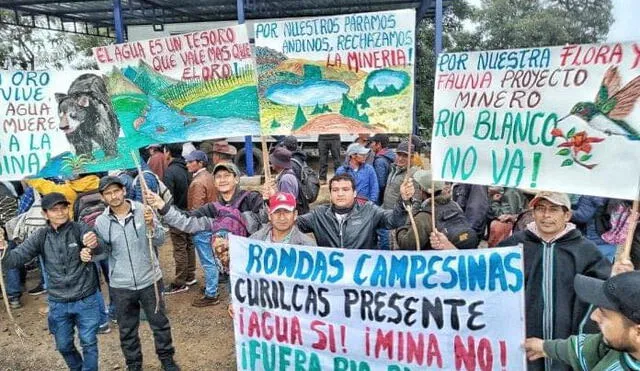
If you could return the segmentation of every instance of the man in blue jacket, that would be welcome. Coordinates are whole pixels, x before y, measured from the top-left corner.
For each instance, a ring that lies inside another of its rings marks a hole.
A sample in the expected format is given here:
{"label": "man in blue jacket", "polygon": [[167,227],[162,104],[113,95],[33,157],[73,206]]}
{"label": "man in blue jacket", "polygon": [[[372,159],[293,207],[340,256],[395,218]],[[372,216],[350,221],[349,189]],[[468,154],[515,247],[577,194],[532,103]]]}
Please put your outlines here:
{"label": "man in blue jacket", "polygon": [[[42,198],[41,205],[44,215],[48,221],[48,225],[31,234],[23,243],[4,254],[1,264],[6,268],[18,267],[40,255],[43,259],[44,269],[48,279],[48,326],[55,339],[57,349],[61,354],[70,370],[98,370],[98,354],[97,335],[100,323],[98,280],[97,271],[93,264],[87,264],[81,261],[81,249],[98,249],[102,243],[88,225],[71,221],[69,203],[63,194],[54,192],[46,195]],[[74,344],[74,328],[77,328],[82,349],[81,356]],[[0,251],[5,250],[7,246],[3,233],[0,232]]]}
{"label": "man in blue jacket", "polygon": [[360,199],[365,199],[377,204],[379,195],[379,186],[375,171],[372,166],[366,163],[366,155],[371,151],[357,142],[348,146],[346,155],[345,164],[336,170],[336,175],[347,174],[351,176],[355,180],[357,195]]}

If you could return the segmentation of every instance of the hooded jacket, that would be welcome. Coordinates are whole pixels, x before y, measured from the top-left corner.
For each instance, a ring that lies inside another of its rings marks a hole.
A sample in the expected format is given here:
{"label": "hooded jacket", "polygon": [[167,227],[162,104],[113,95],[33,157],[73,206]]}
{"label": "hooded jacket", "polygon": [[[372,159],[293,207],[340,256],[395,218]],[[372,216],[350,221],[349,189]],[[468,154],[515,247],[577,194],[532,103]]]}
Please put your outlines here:
{"label": "hooded jacket", "polygon": [[[583,237],[579,231],[570,223],[564,234],[551,242],[545,242],[535,232],[535,223],[531,222],[526,229],[501,242],[498,246],[512,246],[522,243],[523,248],[525,283],[526,337],[537,337],[545,340],[566,338],[572,335],[578,334],[589,318],[589,305],[579,300],[573,288],[574,276],[580,274],[605,280],[610,276],[611,266],[608,260],[599,252],[594,244]],[[546,359],[528,363],[528,371],[545,370],[569,370],[569,367],[559,362]]]}
{"label": "hooded jacket", "polygon": [[313,233],[318,246],[354,249],[377,249],[376,229],[382,228],[387,229],[394,229],[404,225],[406,218],[406,212],[401,202],[397,203],[393,210],[385,210],[369,201],[363,204],[355,202],[353,208],[340,223],[330,205],[317,206],[308,213],[297,218],[297,225],[302,233]]}
{"label": "hooded jacket", "polygon": [[[290,238],[288,242],[289,244],[309,246],[317,246],[314,240],[300,231],[295,224],[292,229]],[[271,224],[268,224],[250,236],[249,238],[262,241],[268,241],[269,235],[273,228]]]}
{"label": "hooded jacket", "polygon": [[[82,242],[83,236],[92,229],[85,224],[69,221],[55,229],[49,225],[34,232],[21,244],[5,253],[2,263],[5,268],[16,268],[25,264],[38,255],[42,257],[46,273],[48,277],[48,299],[57,302],[71,302],[79,300],[94,294],[98,288],[98,280],[97,271],[94,264],[84,263],[80,260],[80,252],[84,246]],[[100,249],[103,244],[99,237],[98,241],[99,245],[96,249]]]}
{"label": "hooded jacket", "polygon": [[[96,219],[95,229],[97,234],[104,242],[104,248],[95,252],[94,260],[99,260],[108,257],[110,270],[109,275],[111,287],[120,289],[139,290],[146,288],[162,278],[157,253],[153,258],[153,265],[152,267],[147,235],[147,228],[144,218],[144,205],[135,201],[127,200],[124,202],[130,202],[131,208],[130,214],[125,218],[124,225],[120,223],[109,207]],[[159,221],[155,219],[152,243],[155,250],[163,244],[165,237],[164,230]]]}
{"label": "hooded jacket", "polygon": [[186,210],[188,205],[187,201],[188,197],[188,190],[190,182],[190,178],[185,161],[181,158],[173,158],[165,170],[164,175],[163,182],[170,191],[173,196],[174,203],[179,209]]}
{"label": "hooded jacket", "polygon": [[[376,153],[374,158],[373,165],[378,181],[380,191],[380,195],[384,195],[386,185],[389,174],[390,173],[391,165],[395,162],[396,154],[392,149],[384,148]],[[377,204],[380,205],[382,204],[382,196],[380,196]]]}
{"label": "hooded jacket", "polygon": [[[406,168],[402,168],[394,164],[392,164],[390,168],[390,172],[388,176],[384,193],[382,205],[383,209],[392,209],[396,204],[400,198],[400,187],[405,178]],[[415,190],[414,200],[420,200],[421,191],[417,182],[412,178]],[[417,169],[417,168],[413,167],[409,170],[411,177]]]}
{"label": "hooded jacket", "polygon": [[66,181],[62,184],[56,184],[55,182],[41,178],[26,180],[26,183],[41,195],[45,195],[50,193],[57,192],[63,194],[69,202],[71,206],[70,211],[72,220],[74,218],[73,211],[73,206],[77,198],[79,193],[97,190],[99,185],[100,178],[94,175],[88,175],[75,179]]}

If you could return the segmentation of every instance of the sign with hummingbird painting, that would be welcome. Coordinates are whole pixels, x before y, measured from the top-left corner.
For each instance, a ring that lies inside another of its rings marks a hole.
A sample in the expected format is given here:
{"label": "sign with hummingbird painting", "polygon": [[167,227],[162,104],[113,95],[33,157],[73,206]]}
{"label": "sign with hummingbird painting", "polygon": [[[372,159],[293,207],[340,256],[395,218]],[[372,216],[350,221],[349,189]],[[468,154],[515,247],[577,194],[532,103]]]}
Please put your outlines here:
{"label": "sign with hummingbird painting", "polygon": [[414,84],[413,71],[415,56],[415,10],[398,10],[393,11],[277,21],[255,24],[255,51],[258,74],[258,94],[260,105],[260,118],[263,132],[272,134],[373,133],[410,133],[412,128]]}
{"label": "sign with hummingbird painting", "polygon": [[230,27],[201,31],[162,38],[93,48],[94,55],[102,72],[107,76],[107,85],[115,110],[127,138],[135,148],[154,143],[166,143],[192,141],[232,136],[260,134],[254,65],[246,27],[239,25]]}
{"label": "sign with hummingbird painting", "polygon": [[2,124],[0,139],[0,180],[19,180],[28,176],[47,177],[72,177],[77,174],[132,167],[133,163],[128,145],[122,133],[120,123],[113,110],[103,77],[96,71],[0,71],[0,120]]}
{"label": "sign with hummingbird painting", "polygon": [[640,192],[640,43],[618,43],[459,53],[444,53],[439,56],[435,81],[434,124],[432,135],[432,164],[435,176],[441,180],[565,192],[635,200]]}

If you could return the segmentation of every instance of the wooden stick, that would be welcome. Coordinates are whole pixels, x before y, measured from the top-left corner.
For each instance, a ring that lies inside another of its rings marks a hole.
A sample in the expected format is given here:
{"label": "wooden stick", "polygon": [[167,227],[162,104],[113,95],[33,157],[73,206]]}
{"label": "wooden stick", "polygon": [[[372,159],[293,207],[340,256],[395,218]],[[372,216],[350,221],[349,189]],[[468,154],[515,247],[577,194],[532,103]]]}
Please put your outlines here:
{"label": "wooden stick", "polygon": [[[146,196],[146,192],[148,191],[148,187],[139,160],[138,156],[132,149],[131,153],[138,172],[138,179],[140,179],[140,183],[143,197],[143,201],[146,207],[150,207],[149,203]],[[154,273],[155,271],[155,262],[154,257],[155,253],[153,247],[153,235],[154,231],[150,229],[145,225],[147,231],[146,236],[147,236],[151,262],[151,266]],[[154,278],[154,290],[156,301],[155,313],[158,313],[160,306],[160,294],[158,284]],[[159,267],[159,261],[158,264]]]}
{"label": "wooden stick", "polygon": [[[14,318],[8,301],[8,297],[4,280],[4,275],[2,267],[2,260],[6,251],[2,250],[0,254],[0,286],[4,304],[6,308],[10,320],[14,326],[14,330],[24,346],[24,339],[26,336],[26,334]],[[6,242],[4,239],[4,231],[0,230],[0,239],[4,245]],[[8,246],[4,246],[5,248]]]}
{"label": "wooden stick", "polygon": [[[412,210],[411,200],[409,204],[404,203],[404,206],[409,216],[410,223],[413,231],[416,245],[416,250],[420,252],[420,240],[416,222],[415,221]],[[412,156],[412,137],[409,133],[408,142],[408,161],[407,168],[404,181],[412,181],[410,175],[411,164]]]}
{"label": "wooden stick", "polygon": [[431,213],[432,231],[437,232],[436,222],[435,211],[436,213],[435,196],[435,182],[433,179],[433,175],[432,173],[431,188],[431,200],[430,198],[431,206]]}
{"label": "wooden stick", "polygon": [[639,202],[638,200],[634,200],[629,221],[630,223],[625,243],[619,256],[620,260],[630,259],[631,249],[634,236],[638,220]]}
{"label": "wooden stick", "polygon": [[271,181],[271,173],[270,169],[269,156],[267,144],[265,136],[261,136],[262,150],[262,155],[263,165],[265,177],[265,184]]}

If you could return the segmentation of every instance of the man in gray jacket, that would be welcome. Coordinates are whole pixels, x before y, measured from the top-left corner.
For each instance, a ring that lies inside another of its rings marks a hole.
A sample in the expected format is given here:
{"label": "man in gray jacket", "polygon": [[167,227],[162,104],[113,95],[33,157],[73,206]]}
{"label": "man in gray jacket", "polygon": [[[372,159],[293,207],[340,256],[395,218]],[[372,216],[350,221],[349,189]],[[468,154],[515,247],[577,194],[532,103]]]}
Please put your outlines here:
{"label": "man in gray jacket", "polygon": [[[76,223],[70,220],[69,202],[62,193],[48,193],[42,198],[41,206],[48,225],[31,234],[23,243],[4,254],[1,265],[6,268],[14,268],[25,264],[38,255],[42,257],[45,271],[48,277],[48,326],[55,339],[57,349],[61,354],[70,370],[98,370],[98,352],[97,337],[100,316],[98,302],[98,278],[95,266],[81,262],[81,249],[100,249],[101,242],[87,224]],[[81,357],[74,344],[74,327],[77,327],[82,351]],[[7,245],[4,234],[0,229],[0,252],[6,249]]]}
{"label": "man in gray jacket", "polygon": [[385,210],[369,201],[361,204],[356,202],[355,180],[348,174],[333,176],[329,183],[331,205],[322,205],[315,208],[308,213],[298,217],[297,226],[304,233],[313,233],[318,246],[354,249],[376,249],[376,230],[381,228],[392,229],[398,228],[405,223],[407,214],[402,202],[410,202],[415,190],[412,180],[404,181],[400,188],[401,199],[397,201],[395,207],[391,210]]}
{"label": "man in gray jacket", "polygon": [[300,231],[295,224],[297,216],[296,206],[297,202],[295,197],[290,193],[277,192],[269,198],[268,205],[269,223],[249,237],[253,239],[272,242],[311,246],[316,246],[315,241]]}
{"label": "man in gray jacket", "polygon": [[[103,200],[108,206],[103,214],[96,219],[95,230],[104,242],[104,251],[96,250],[100,255],[94,257],[94,261],[108,256],[110,269],[110,280],[119,328],[121,346],[129,371],[142,370],[143,358],[138,333],[140,310],[144,311],[154,337],[157,356],[161,362],[163,370],[179,370],[173,359],[175,351],[173,345],[170,325],[162,298],[157,299],[153,284],[158,283],[159,293],[163,290],[162,275],[157,256],[156,249],[163,244],[165,236],[164,230],[149,208],[138,202],[126,199],[126,189],[119,177],[107,176],[100,180],[99,191]],[[155,253],[150,253],[148,231],[152,234],[151,242]],[[87,251],[83,251],[83,259],[92,260]],[[160,300],[160,306],[156,312],[156,300]]]}

